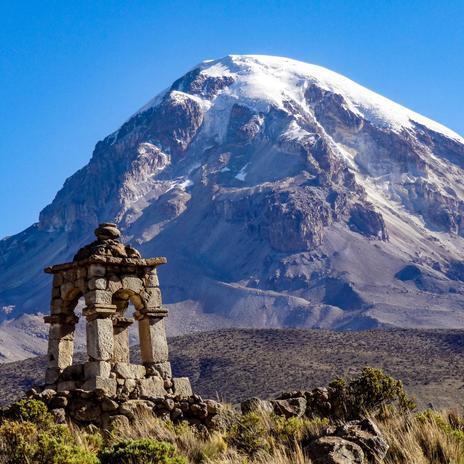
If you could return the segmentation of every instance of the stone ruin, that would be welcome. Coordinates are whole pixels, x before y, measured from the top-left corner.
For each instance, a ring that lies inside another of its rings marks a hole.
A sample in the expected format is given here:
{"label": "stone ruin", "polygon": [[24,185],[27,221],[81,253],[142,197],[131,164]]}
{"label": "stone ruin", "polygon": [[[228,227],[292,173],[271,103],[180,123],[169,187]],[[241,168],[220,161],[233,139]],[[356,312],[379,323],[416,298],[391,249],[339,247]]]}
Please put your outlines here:
{"label": "stone ruin", "polygon": [[[95,230],[96,240],[78,251],[72,262],[48,267],[45,272],[53,275],[51,314],[45,317],[45,322],[49,324],[48,365],[45,378],[46,388],[56,392],[71,391],[100,392],[109,398],[140,398],[173,396],[186,397],[192,395],[189,379],[185,377],[173,379],[168,354],[168,347],[165,330],[165,318],[168,313],[163,306],[157,273],[157,267],[167,262],[166,258],[160,257],[143,259],[137,250],[120,242],[120,232],[115,224],[103,223]],[[86,301],[82,313],[86,320],[86,337],[87,359],[84,363],[73,363],[75,329],[78,318],[74,311],[81,296]],[[129,355],[129,327],[136,322],[138,327],[142,365],[131,363]],[[135,311],[132,318],[127,312],[129,303],[133,304]]]}

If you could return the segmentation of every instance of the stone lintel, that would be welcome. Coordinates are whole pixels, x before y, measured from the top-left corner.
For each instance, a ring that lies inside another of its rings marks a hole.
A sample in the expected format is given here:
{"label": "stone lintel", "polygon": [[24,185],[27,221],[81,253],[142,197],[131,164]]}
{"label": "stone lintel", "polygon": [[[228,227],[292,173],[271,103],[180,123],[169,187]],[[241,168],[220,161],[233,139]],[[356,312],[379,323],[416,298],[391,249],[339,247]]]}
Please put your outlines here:
{"label": "stone lintel", "polygon": [[112,316],[116,312],[117,308],[116,305],[91,304],[93,305],[87,305],[83,310],[83,314],[87,319],[89,321],[100,318],[104,318]]}
{"label": "stone lintel", "polygon": [[114,318],[113,319],[113,326],[121,328],[124,328],[130,326],[132,323],[133,325],[134,319],[132,318],[128,318],[119,316]]}
{"label": "stone lintel", "polygon": [[122,258],[107,256],[94,255],[84,260],[74,262],[70,262],[47,267],[44,270],[45,273],[53,274],[57,274],[73,268],[86,267],[91,264],[102,264],[107,265],[144,267],[153,268],[167,263],[167,257],[141,258]]}
{"label": "stone lintel", "polygon": [[138,311],[135,311],[134,316],[137,321],[147,318],[163,318],[168,316],[168,310],[164,307],[148,307]]}
{"label": "stone lintel", "polygon": [[48,315],[43,318],[45,323],[52,324],[58,324],[73,325],[77,324],[79,319],[76,315],[72,314],[57,314],[55,315]]}

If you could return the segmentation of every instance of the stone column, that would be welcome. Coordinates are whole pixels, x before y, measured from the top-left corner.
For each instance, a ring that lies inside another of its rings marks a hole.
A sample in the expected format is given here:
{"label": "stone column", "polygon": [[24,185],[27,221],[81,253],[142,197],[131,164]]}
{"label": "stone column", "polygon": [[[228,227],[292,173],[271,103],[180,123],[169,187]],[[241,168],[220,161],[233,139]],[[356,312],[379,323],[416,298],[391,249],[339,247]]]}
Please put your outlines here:
{"label": "stone column", "polygon": [[75,315],[67,315],[62,314],[58,315],[46,316],[43,320],[50,325],[47,357],[48,355],[48,364],[46,374],[46,383],[51,384],[56,382],[61,372],[67,367],[72,365],[73,360],[74,342],[74,337],[75,325],[78,319]]}
{"label": "stone column", "polygon": [[168,347],[165,329],[165,324],[164,319],[167,314],[166,310],[157,307],[157,311],[142,313],[135,316],[139,322],[139,334],[142,363],[147,367],[147,372],[150,372],[150,368],[156,370],[162,377],[166,378],[171,377],[171,368],[168,359]]}
{"label": "stone column", "polygon": [[130,362],[129,337],[129,332],[128,327],[133,323],[133,319],[121,317],[117,317],[113,319],[113,328],[114,344],[113,351],[112,362],[117,363],[117,362],[128,363]]}
{"label": "stone column", "polygon": [[89,305],[84,308],[83,313],[86,317],[87,321],[86,327],[87,343],[87,353],[90,361],[111,361],[113,354],[114,344],[112,315],[116,312],[116,305],[96,305]]}

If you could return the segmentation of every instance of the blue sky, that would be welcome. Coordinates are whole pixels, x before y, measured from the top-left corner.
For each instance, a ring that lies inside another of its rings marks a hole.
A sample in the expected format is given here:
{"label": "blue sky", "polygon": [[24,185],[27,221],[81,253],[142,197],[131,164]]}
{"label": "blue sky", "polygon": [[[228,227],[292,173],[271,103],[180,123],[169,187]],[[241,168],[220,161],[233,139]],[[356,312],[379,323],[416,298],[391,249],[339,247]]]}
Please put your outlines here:
{"label": "blue sky", "polygon": [[231,54],[267,54],[285,56],[328,67],[416,111],[440,122],[464,135],[464,1],[391,0],[259,1],[156,1],[65,1],[0,1],[0,218],[0,237],[18,232],[37,221],[40,210],[50,202],[65,179],[89,161],[95,143],[114,130],[143,104],[198,62]]}

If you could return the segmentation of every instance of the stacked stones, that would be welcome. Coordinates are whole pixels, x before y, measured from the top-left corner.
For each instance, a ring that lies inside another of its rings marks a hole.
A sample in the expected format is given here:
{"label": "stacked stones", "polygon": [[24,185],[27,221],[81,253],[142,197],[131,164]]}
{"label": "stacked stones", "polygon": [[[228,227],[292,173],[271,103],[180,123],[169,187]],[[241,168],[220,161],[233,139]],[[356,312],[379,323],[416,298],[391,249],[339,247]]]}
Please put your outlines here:
{"label": "stacked stones", "polygon": [[168,394],[156,397],[150,396],[146,397],[137,392],[133,392],[129,398],[117,397],[111,397],[98,390],[89,392],[79,389],[58,392],[52,389],[44,389],[40,391],[33,389],[28,393],[28,397],[43,401],[48,407],[58,423],[64,423],[69,419],[81,426],[92,424],[107,430],[122,426],[128,426],[139,418],[143,418],[150,414],[165,420],[169,419],[174,422],[187,421],[192,425],[210,428],[214,426],[214,421],[221,409],[221,404],[213,400],[204,400],[197,394],[186,396]]}
{"label": "stacked stones", "polygon": [[[50,325],[48,355],[48,365],[45,382],[47,391],[66,392],[77,390],[87,392],[99,392],[109,398],[124,399],[141,397],[162,397],[167,395],[188,396],[192,395],[189,378],[173,378],[168,357],[168,349],[164,322],[167,312],[162,303],[156,267],[167,262],[165,257],[143,259],[137,250],[119,242],[120,233],[115,224],[103,223],[95,231],[97,240],[79,250],[72,262],[49,267],[44,271],[53,275],[51,315],[44,318]],[[88,361],[82,364],[73,364],[74,338],[75,326],[78,320],[74,312],[80,297],[84,297],[85,305],[83,313],[86,319],[87,351]],[[129,357],[129,325],[138,322],[142,365],[131,364]],[[135,309],[134,319],[125,314],[130,301]]]}

